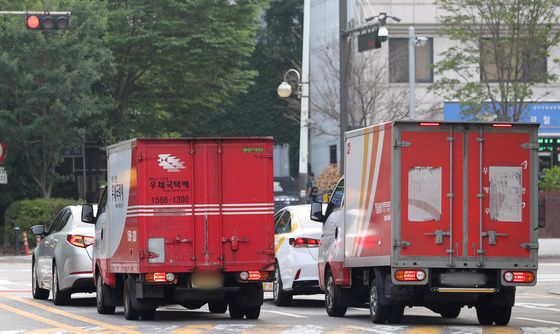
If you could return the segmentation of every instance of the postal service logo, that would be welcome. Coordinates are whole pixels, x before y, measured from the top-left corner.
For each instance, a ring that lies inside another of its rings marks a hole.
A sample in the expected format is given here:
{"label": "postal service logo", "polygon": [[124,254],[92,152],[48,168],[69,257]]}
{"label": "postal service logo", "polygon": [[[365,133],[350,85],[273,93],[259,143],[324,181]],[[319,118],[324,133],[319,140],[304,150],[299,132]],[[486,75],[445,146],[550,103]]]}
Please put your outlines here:
{"label": "postal service logo", "polygon": [[181,169],[185,169],[187,167],[184,167],[184,162],[182,161],[178,158],[169,154],[159,154],[159,160],[158,158],[159,165],[167,171],[170,172],[180,172]]}

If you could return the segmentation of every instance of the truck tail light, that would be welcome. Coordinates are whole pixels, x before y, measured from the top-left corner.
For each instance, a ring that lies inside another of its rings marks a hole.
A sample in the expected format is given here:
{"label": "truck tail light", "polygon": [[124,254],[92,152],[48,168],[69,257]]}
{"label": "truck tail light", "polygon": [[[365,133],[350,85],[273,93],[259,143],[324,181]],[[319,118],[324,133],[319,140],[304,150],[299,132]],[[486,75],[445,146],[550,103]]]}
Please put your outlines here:
{"label": "truck tail light", "polygon": [[78,235],[67,235],[67,241],[72,245],[76,247],[82,248],[86,248],[94,243],[94,237]]}
{"label": "truck tail light", "polygon": [[268,279],[269,277],[269,272],[263,271],[243,271],[245,272],[241,272],[239,276],[242,281],[263,281]]}
{"label": "truck tail light", "polygon": [[503,277],[506,282],[511,283],[531,283],[534,281],[535,277],[533,272],[527,271],[508,271],[504,273]]}
{"label": "truck tail light", "polygon": [[512,124],[502,123],[499,123],[491,125],[496,128],[511,128],[512,126]]}
{"label": "truck tail light", "polygon": [[422,122],[421,121],[420,126],[438,126],[441,124],[437,122]]}
{"label": "truck tail light", "polygon": [[145,279],[147,282],[154,283],[160,283],[173,282],[175,279],[175,274],[173,273],[157,272],[155,273],[148,273],[145,275]]}
{"label": "truck tail light", "polygon": [[425,279],[426,277],[426,273],[422,270],[397,270],[394,275],[395,275],[395,279],[398,281],[421,281]]}
{"label": "truck tail light", "polygon": [[292,247],[297,248],[301,248],[308,247],[310,248],[319,247],[320,243],[320,239],[306,238],[289,238],[289,243]]}

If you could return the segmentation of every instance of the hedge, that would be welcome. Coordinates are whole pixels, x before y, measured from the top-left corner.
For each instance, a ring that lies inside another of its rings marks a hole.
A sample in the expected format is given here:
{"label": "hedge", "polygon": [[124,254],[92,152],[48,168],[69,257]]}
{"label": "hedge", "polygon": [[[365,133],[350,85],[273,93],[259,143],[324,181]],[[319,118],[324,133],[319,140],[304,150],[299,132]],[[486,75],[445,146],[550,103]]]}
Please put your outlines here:
{"label": "hedge", "polygon": [[63,208],[70,205],[84,204],[83,200],[56,198],[44,199],[46,198],[37,198],[39,199],[17,201],[12,203],[6,211],[4,216],[5,220],[4,232],[5,234],[5,243],[13,244],[15,240],[14,233],[14,227],[19,226],[21,231],[27,231],[30,245],[34,245],[35,238],[30,232],[30,227],[37,225],[44,225],[58,213]]}

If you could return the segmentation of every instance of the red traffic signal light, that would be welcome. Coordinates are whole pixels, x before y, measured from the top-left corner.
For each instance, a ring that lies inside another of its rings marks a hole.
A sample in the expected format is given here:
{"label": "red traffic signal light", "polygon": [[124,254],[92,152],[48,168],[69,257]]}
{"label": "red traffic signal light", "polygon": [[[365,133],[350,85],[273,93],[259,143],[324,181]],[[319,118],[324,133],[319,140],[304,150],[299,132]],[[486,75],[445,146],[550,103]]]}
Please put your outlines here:
{"label": "red traffic signal light", "polygon": [[26,25],[27,29],[34,30],[63,30],[68,28],[69,22],[69,14],[59,14],[55,15],[43,14],[26,14]]}

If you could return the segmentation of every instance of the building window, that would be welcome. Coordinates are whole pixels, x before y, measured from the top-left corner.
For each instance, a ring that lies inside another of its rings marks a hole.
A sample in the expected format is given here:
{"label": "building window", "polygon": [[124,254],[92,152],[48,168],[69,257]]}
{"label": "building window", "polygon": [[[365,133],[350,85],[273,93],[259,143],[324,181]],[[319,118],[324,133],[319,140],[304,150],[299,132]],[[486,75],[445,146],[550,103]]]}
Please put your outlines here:
{"label": "building window", "polygon": [[[481,81],[497,82],[500,81],[519,81],[523,82],[530,81],[542,81],[541,76],[547,73],[547,59],[544,52],[531,51],[533,48],[523,46],[518,48],[516,44],[510,38],[503,38],[498,41],[490,38],[481,38],[480,59],[481,65],[480,78]],[[498,67],[496,63],[505,64],[510,64]]]}
{"label": "building window", "polygon": [[[389,66],[390,82],[395,83],[401,83],[408,82],[408,38],[389,38]],[[432,67],[433,61],[433,38],[428,38],[425,46],[419,46],[415,48],[415,81],[421,83],[429,83],[433,82],[433,71]]]}
{"label": "building window", "polygon": [[337,164],[337,145],[331,145],[329,146],[330,158],[330,164]]}

